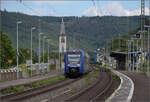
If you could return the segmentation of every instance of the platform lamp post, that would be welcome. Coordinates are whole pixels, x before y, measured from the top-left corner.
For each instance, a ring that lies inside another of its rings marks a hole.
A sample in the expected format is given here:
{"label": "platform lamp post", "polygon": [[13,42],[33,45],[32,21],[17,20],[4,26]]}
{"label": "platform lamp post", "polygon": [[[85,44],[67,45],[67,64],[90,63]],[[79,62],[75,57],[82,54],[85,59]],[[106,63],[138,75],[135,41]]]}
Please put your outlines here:
{"label": "platform lamp post", "polygon": [[32,34],[34,29],[35,31],[36,27],[31,27],[31,60],[30,58],[31,62],[31,78],[32,76]]}
{"label": "platform lamp post", "polygon": [[131,67],[132,68],[133,68],[132,61],[132,40],[129,40],[129,53],[130,63],[131,61],[130,66],[130,71],[132,71]]}
{"label": "platform lamp post", "polygon": [[50,43],[50,39],[47,39],[48,43],[48,66],[49,64],[49,52],[50,46],[49,48]]}
{"label": "platform lamp post", "polygon": [[132,41],[128,40],[128,55],[129,67],[128,71],[131,71],[131,63],[132,65],[131,61],[132,63],[131,58],[131,42]]}
{"label": "platform lamp post", "polygon": [[135,35],[136,43],[136,72],[138,72],[138,68],[139,60],[139,48],[138,41],[141,37],[140,31],[139,33],[138,31]]}
{"label": "platform lamp post", "polygon": [[127,40],[128,51],[127,49],[128,53],[128,55],[127,60],[128,64],[127,68],[128,66],[128,72],[129,70],[130,64],[130,60],[129,53],[130,55],[129,50],[129,40]]}
{"label": "platform lamp post", "polygon": [[150,37],[149,33],[150,35],[150,26],[144,25],[145,28],[148,28],[148,42],[147,41],[148,45],[147,44],[148,52],[148,61],[147,65],[148,63],[147,68],[147,73],[149,77],[150,72],[149,74],[150,70],[149,72],[150,69],[149,64],[150,64],[149,60],[150,61],[149,59],[150,55],[149,56],[150,52],[150,43],[149,45],[150,41],[149,40],[150,40],[149,36]]}
{"label": "platform lamp post", "polygon": [[43,36],[43,33],[39,33],[39,56],[38,60],[39,64],[39,69],[41,64],[40,62],[41,52],[41,38],[40,40],[41,36],[42,34]]}
{"label": "platform lamp post", "polygon": [[132,70],[134,73],[134,41],[135,40],[131,39],[131,56],[130,54],[131,58],[132,66]]}
{"label": "platform lamp post", "polygon": [[132,71],[134,71],[135,65],[135,59],[136,55],[135,52],[135,48],[134,39],[135,41],[134,35],[132,39],[131,37],[131,39],[133,43],[133,48],[132,46],[133,51],[132,55],[133,59],[133,67]]}
{"label": "platform lamp post", "polygon": [[[18,69],[19,60],[18,56],[19,56],[18,43],[18,27],[20,23],[21,25],[22,21],[18,21],[16,22],[17,26],[17,69]],[[17,71],[17,79],[19,79],[19,75],[18,70]]]}
{"label": "platform lamp post", "polygon": [[[135,71],[135,69],[134,68],[136,68],[136,72],[138,68],[137,68],[137,54],[138,54],[138,51],[137,51],[139,49],[135,48],[135,46],[138,47],[138,44],[136,45],[136,42],[135,41],[137,40],[138,37],[137,34],[134,35],[132,39],[133,40],[133,71]],[[139,43],[137,42],[137,43]],[[136,60],[136,61],[135,60]],[[136,65],[136,66],[135,66]]]}
{"label": "platform lamp post", "polygon": [[44,58],[44,50],[45,44],[44,43],[45,43],[44,40],[45,39],[48,37],[44,36],[43,35],[43,64],[45,59]]}

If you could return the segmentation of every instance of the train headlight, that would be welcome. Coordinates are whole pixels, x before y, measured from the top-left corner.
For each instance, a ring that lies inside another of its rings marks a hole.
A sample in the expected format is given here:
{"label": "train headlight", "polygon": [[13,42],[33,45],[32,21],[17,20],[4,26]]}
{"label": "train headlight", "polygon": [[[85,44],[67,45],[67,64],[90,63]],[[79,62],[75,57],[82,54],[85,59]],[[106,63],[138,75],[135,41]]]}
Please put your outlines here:
{"label": "train headlight", "polygon": [[68,64],[68,67],[80,67],[80,64]]}
{"label": "train headlight", "polygon": [[77,67],[80,67],[80,64],[77,64]]}

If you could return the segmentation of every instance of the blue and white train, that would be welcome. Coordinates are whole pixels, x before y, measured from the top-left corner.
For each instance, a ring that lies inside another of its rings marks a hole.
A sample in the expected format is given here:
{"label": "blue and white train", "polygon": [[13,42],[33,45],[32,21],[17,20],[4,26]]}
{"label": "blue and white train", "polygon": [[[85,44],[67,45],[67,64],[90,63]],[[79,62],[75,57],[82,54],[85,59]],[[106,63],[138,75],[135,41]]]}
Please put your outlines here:
{"label": "blue and white train", "polygon": [[65,55],[65,73],[66,77],[70,77],[79,76],[89,72],[89,58],[88,54],[87,54],[80,50],[70,50],[66,52]]}

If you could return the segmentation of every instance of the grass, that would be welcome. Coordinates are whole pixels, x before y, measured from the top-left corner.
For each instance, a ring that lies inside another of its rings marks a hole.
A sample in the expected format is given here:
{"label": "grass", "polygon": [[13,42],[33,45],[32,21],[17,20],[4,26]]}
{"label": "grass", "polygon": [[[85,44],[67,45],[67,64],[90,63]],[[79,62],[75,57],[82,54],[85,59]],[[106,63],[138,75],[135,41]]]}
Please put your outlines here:
{"label": "grass", "polygon": [[72,89],[71,92],[71,94],[75,94],[77,91]]}
{"label": "grass", "polygon": [[2,82],[4,82],[4,80],[0,80],[0,84]]}
{"label": "grass", "polygon": [[6,94],[18,92],[24,91],[24,86],[22,85],[17,87],[12,86],[8,89],[2,91],[2,94]]}
{"label": "grass", "polygon": [[65,79],[65,76],[63,75],[61,76],[59,76],[48,79],[38,82],[33,82],[35,83],[30,84],[30,87],[34,87],[32,88],[37,87],[38,87],[42,85],[51,84],[49,83],[54,83],[59,80]]}
{"label": "grass", "polygon": [[112,77],[118,81],[119,83],[121,81],[119,76],[114,73],[112,71],[110,72],[112,76]]}
{"label": "grass", "polygon": [[105,68],[98,64],[93,65],[96,67],[94,68],[97,72],[98,71],[103,68]]}
{"label": "grass", "polygon": [[60,76],[59,76],[47,79],[37,82],[35,82],[25,86],[24,85],[18,86],[14,87],[16,86],[10,86],[10,88],[6,89],[1,91],[2,94],[7,94],[19,92],[23,91],[28,88],[32,88],[39,87],[40,86],[49,84],[54,83],[59,80],[62,80],[66,78],[64,77],[66,76],[62,75]]}
{"label": "grass", "polygon": [[90,85],[91,83],[90,79],[96,79],[100,76],[99,75],[94,73],[91,73],[89,74],[84,77],[84,81],[86,86]]}

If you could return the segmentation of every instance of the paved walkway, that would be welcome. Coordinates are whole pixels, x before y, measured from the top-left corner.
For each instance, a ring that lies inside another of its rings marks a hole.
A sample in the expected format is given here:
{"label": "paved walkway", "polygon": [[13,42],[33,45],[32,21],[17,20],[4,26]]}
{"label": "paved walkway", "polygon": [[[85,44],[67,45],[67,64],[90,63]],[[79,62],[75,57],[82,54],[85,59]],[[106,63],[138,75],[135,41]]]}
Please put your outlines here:
{"label": "paved walkway", "polygon": [[7,88],[11,86],[15,86],[28,84],[34,82],[35,82],[46,79],[48,78],[57,76],[63,74],[63,72],[52,72],[48,74],[47,74],[43,76],[44,75],[39,76],[31,77],[33,78],[22,79],[9,81],[3,82],[0,83],[0,90]]}
{"label": "paved walkway", "polygon": [[105,101],[107,102],[130,102],[133,94],[134,88],[134,84],[132,80],[130,78],[123,74],[117,71],[113,70],[112,71],[118,75],[119,77],[120,75],[121,82],[120,87],[119,85],[118,89],[116,89],[114,93]]}
{"label": "paved walkway", "polygon": [[121,72],[125,74],[133,80],[135,86],[134,87],[134,91],[133,96],[131,101],[134,102],[150,102],[150,77],[147,77],[145,74],[141,73],[132,72],[122,71],[124,72]]}

